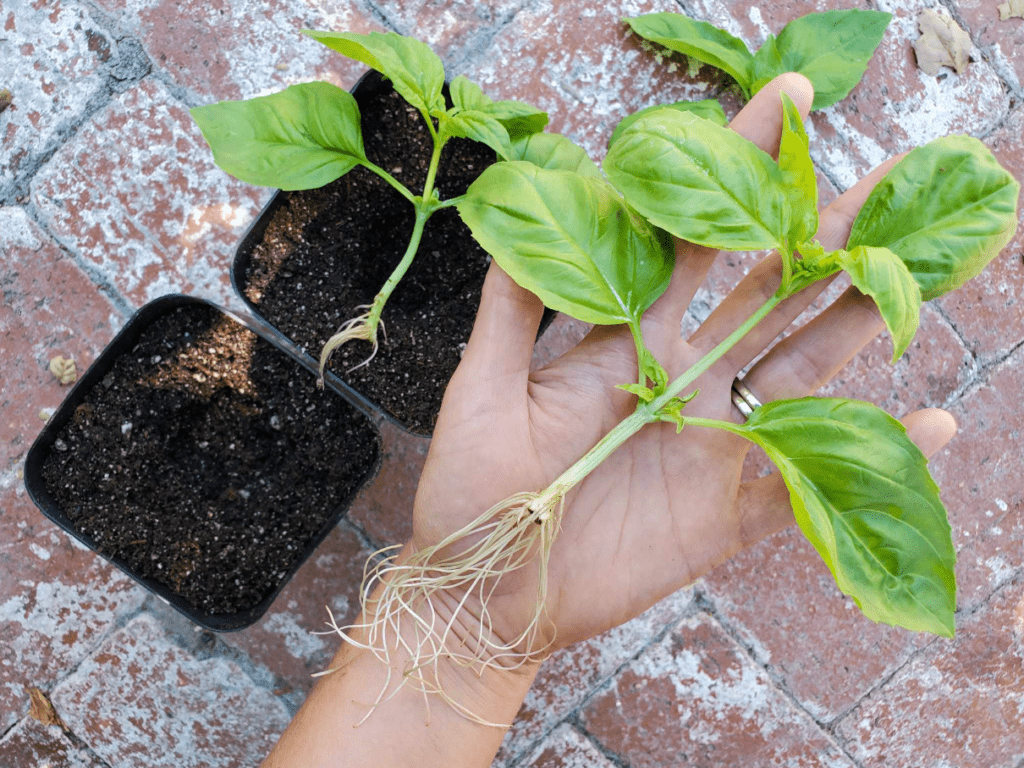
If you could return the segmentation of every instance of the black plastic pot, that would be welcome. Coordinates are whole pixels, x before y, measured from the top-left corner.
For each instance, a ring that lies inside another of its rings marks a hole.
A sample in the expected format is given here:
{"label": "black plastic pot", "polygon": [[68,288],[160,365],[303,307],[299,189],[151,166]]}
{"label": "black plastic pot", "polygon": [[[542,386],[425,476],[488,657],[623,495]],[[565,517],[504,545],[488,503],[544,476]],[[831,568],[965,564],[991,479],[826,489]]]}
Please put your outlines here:
{"label": "black plastic pot", "polygon": [[[371,420],[335,393],[316,390],[314,373],[270,336],[207,302],[186,296],[168,296],[150,303],[138,311],[72,389],[33,444],[25,463],[25,484],[32,499],[48,518],[202,627],[218,631],[238,630],[252,624],[264,614],[286,583],[335,526],[360,488],[377,473],[381,457],[380,436]],[[111,544],[109,531],[128,530],[149,512],[153,496],[173,494],[175,477],[197,496],[173,500],[166,515],[144,522],[136,540]],[[151,552],[174,514],[191,536],[154,570]],[[113,469],[94,469],[91,456],[75,454],[77,444],[99,445]],[[225,423],[238,425],[239,433],[211,437],[210,430]],[[210,353],[221,339],[234,365]],[[306,489],[292,487],[297,464],[310,485]],[[113,413],[113,402],[136,402],[131,413]],[[180,337],[163,337],[165,327],[189,327]],[[212,585],[218,595],[202,601],[194,597]],[[286,520],[292,539],[284,543],[277,537]],[[245,585],[245,595],[232,595],[231,580]],[[318,472],[308,466],[322,454],[325,469]],[[211,445],[232,448],[224,454],[213,455]],[[209,609],[214,605],[234,605],[230,610]]]}
{"label": "black plastic pot", "polygon": [[[313,365],[324,341],[346,320],[360,313],[356,305],[370,303],[404,250],[412,224],[412,205],[373,174],[360,168],[319,190],[276,193],[237,248],[231,274],[233,287],[254,314],[291,341]],[[409,308],[409,315],[392,324],[386,322],[379,353],[366,367],[357,365],[371,353],[367,342],[351,342],[336,353],[330,385],[336,387],[345,382],[369,406],[410,433],[430,435],[445,388],[459,361],[458,347],[467,341],[489,259],[452,209],[436,213],[428,223],[424,241],[411,268],[390,299],[383,318],[387,321],[394,307]],[[347,224],[353,252],[347,260],[318,256],[335,232],[332,215],[344,216],[356,205],[347,205],[355,185],[380,187],[366,216],[381,230],[393,230],[393,243],[378,273],[363,277],[358,291],[350,288],[349,264],[383,262],[382,254],[372,247],[355,248],[366,228]],[[494,159],[494,152],[472,142],[453,140],[445,149],[437,185],[449,184],[442,197],[457,195]],[[392,97],[392,87],[373,70],[360,79],[352,91],[362,111],[367,152],[385,150],[370,146],[377,129],[366,129],[368,105]],[[411,190],[423,180],[409,172],[409,156],[401,153],[407,144],[385,136],[380,146],[395,146],[393,162],[389,154],[378,163],[397,176],[406,172]],[[416,363],[412,350],[432,333],[445,344],[436,352],[432,342],[422,344],[429,351]],[[420,114],[399,111],[399,121],[422,126]],[[301,297],[303,313],[270,308],[288,302],[297,303]],[[313,290],[326,297],[326,308],[314,301]],[[547,312],[541,330],[552,320],[554,312]],[[334,313],[330,320],[321,318],[324,311]],[[459,275],[449,280],[443,269]],[[349,295],[348,305],[336,296]]]}

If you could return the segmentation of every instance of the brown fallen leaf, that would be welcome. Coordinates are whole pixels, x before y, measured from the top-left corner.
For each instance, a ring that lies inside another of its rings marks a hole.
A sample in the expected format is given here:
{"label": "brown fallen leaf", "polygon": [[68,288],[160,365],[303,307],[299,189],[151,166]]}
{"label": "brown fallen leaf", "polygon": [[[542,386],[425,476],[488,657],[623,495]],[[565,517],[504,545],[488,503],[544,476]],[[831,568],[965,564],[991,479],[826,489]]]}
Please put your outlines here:
{"label": "brown fallen leaf", "polygon": [[998,8],[1000,15],[1000,19],[1004,21],[1013,18],[1024,18],[1024,0],[1008,0],[1008,2],[999,5]]}
{"label": "brown fallen leaf", "polygon": [[77,379],[77,370],[73,360],[62,356],[56,356],[50,360],[49,369],[53,376],[64,386],[74,383]]}
{"label": "brown fallen leaf", "polygon": [[44,725],[56,725],[64,729],[65,725],[61,719],[57,714],[51,702],[43,691],[36,687],[30,687],[28,690],[30,697],[30,716],[37,721]]}
{"label": "brown fallen leaf", "polygon": [[922,35],[913,43],[919,68],[929,75],[936,75],[942,66],[950,66],[959,74],[966,66],[972,45],[969,35],[950,17],[929,9],[923,11],[918,18],[918,24]]}

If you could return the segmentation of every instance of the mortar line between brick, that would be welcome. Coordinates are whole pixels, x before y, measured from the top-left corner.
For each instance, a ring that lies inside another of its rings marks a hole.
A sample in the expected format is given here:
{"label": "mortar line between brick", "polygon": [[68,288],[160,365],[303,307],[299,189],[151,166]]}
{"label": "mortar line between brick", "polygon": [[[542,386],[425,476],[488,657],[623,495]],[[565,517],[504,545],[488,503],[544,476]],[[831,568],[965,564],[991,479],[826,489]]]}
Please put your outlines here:
{"label": "mortar line between brick", "polygon": [[98,290],[111,304],[113,309],[126,320],[136,311],[133,306],[101,272],[92,264],[86,261],[81,255],[61,241],[50,229],[46,222],[42,220],[34,203],[30,202],[22,206],[30,220],[42,231],[51,242],[68,256],[73,264],[96,286]]}
{"label": "mortar line between brick", "polygon": [[946,399],[941,407],[945,409],[949,409],[986,384],[992,372],[1005,364],[1019,352],[1024,346],[1024,339],[1016,344],[1005,354],[986,362],[980,362],[974,377],[953,391]]}
{"label": "mortar line between brick", "polygon": [[854,765],[858,768],[863,768],[853,755],[847,750],[846,746],[834,731],[829,723],[820,720],[808,711],[784,683],[779,675],[773,672],[768,664],[761,660],[755,649],[742,638],[737,630],[721,615],[712,599],[701,589],[697,589],[695,600],[698,608],[708,615],[744,652],[752,662],[765,673],[772,685],[788,702],[797,714],[807,718],[820,731],[824,738]]}
{"label": "mortar line between brick", "polygon": [[[507,763],[508,768],[515,768],[521,764],[564,721],[573,725],[580,722],[580,729],[589,734],[582,726],[582,721],[578,716],[596,696],[608,689],[613,681],[631,664],[638,659],[651,648],[662,641],[681,621],[699,610],[695,604],[690,604],[679,615],[672,617],[635,653],[620,664],[606,676],[593,684],[590,690],[577,706],[571,709],[560,719],[553,724],[523,749],[513,755]],[[603,747],[597,739],[590,737],[598,746]]]}
{"label": "mortar line between brick", "polygon": [[629,768],[630,762],[625,758],[605,745],[593,734],[585,727],[576,713],[564,719],[565,721],[593,746],[595,750],[601,754],[611,763],[618,768]]}

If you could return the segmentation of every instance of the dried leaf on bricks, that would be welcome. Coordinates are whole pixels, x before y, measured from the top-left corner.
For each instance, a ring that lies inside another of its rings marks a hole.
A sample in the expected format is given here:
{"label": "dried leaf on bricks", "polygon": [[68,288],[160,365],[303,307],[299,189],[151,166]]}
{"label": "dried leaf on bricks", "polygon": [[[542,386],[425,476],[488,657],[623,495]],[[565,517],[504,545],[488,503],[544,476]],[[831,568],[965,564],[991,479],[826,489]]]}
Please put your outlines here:
{"label": "dried leaf on bricks", "polygon": [[0,114],[12,104],[13,98],[12,92],[6,88],[2,88],[0,91]]}
{"label": "dried leaf on bricks", "polygon": [[1024,18],[1024,0],[1010,0],[1006,3],[1003,3],[998,6],[1001,20],[1005,21],[1011,18]]}
{"label": "dried leaf on bricks", "polygon": [[64,729],[64,724],[44,692],[36,687],[30,687],[28,690],[30,697],[30,716],[37,721],[44,725],[56,725]]}
{"label": "dried leaf on bricks", "polygon": [[49,369],[55,378],[59,381],[61,385],[68,385],[74,383],[77,379],[77,370],[73,360],[62,356],[57,356],[50,360]]}
{"label": "dried leaf on bricks", "polygon": [[929,9],[922,12],[918,19],[918,24],[922,35],[914,44],[915,51],[919,68],[929,75],[936,75],[943,66],[951,67],[958,73],[962,72],[968,62],[968,58],[972,45],[969,35],[950,17]]}

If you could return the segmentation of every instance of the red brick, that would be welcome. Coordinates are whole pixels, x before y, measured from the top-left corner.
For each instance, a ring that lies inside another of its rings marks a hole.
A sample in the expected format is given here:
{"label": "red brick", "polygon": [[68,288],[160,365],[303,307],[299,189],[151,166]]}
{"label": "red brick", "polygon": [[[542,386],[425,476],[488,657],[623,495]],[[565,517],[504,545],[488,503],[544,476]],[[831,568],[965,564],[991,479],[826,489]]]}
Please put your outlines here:
{"label": "red brick", "polygon": [[29,702],[26,691],[30,686],[47,690],[77,666],[112,631],[118,619],[140,607],[145,595],[126,577],[48,522],[31,503],[20,480],[12,473],[0,477],[0,589],[0,733],[28,714]]}
{"label": "red brick", "polygon": [[945,765],[1016,768],[1024,757],[1024,584],[1019,577],[1002,588],[974,614],[963,621],[955,641],[940,640],[918,655],[891,680],[868,697],[837,725],[837,733],[850,753],[864,765],[878,766]]}
{"label": "red brick", "polygon": [[89,263],[136,305],[169,292],[186,292],[224,302],[230,301],[229,266],[239,239],[271,190],[244,185],[215,168],[209,149],[185,108],[157,81],[148,79],[111,102],[58,151],[33,182],[33,200],[55,237]]}
{"label": "red brick", "polygon": [[447,62],[456,62],[466,54],[466,49],[478,46],[480,40],[486,40],[489,34],[510,20],[523,4],[525,0],[502,0],[487,2],[474,2],[470,0],[449,0],[443,3],[436,0],[397,0],[381,4],[381,10],[391,26],[403,34],[411,35],[426,43]]}
{"label": "red brick", "polygon": [[333,4],[328,8],[315,3],[255,2],[223,2],[203,3],[190,0],[101,0],[99,4],[106,10],[117,14],[123,25],[140,40],[154,67],[167,73],[173,82],[186,88],[204,103],[220,100],[249,98],[309,80],[326,80],[348,89],[367,67],[335,53],[300,33],[304,28],[365,33],[382,28],[354,3]]}
{"label": "red brick", "polygon": [[[1018,203],[1018,224],[1016,236],[982,274],[971,280],[959,289],[939,299],[940,304],[965,340],[969,349],[985,363],[1003,357],[1024,340],[1024,230],[1024,191]],[[999,131],[986,139],[1000,163],[1019,181],[1024,181],[1024,109],[1018,107]],[[1019,23],[1024,30],[1024,19]]]}
{"label": "red brick", "polygon": [[13,768],[44,768],[103,768],[102,763],[85,749],[72,743],[57,725],[45,726],[30,719],[22,721],[0,740],[0,765],[9,766]]}
{"label": "red brick", "polygon": [[704,586],[719,615],[779,681],[814,718],[827,722],[844,713],[882,680],[897,670],[913,651],[930,641],[931,637],[871,622],[839,591],[828,568],[795,525],[739,555],[706,576]]}
{"label": "red brick", "polygon": [[631,621],[591,639],[554,653],[543,665],[499,751],[495,766],[514,765],[525,749],[581,705],[594,689],[614,674],[618,668],[637,654],[669,625],[675,623],[691,605],[692,590],[686,589],[673,594]]}
{"label": "red brick", "polygon": [[600,753],[597,747],[584,735],[569,725],[563,724],[546,737],[542,743],[523,765],[529,768],[599,768],[613,768],[614,764]]}
{"label": "red brick", "polygon": [[892,12],[894,17],[860,84],[848,98],[831,108],[813,114],[812,154],[844,189],[849,187],[869,170],[891,156],[945,135],[963,133],[977,136],[986,134],[1006,116],[1010,99],[998,75],[989,63],[978,57],[960,75],[945,69],[937,75],[927,75],[917,67],[912,45],[919,36],[917,19],[922,7],[920,3],[895,1],[879,3],[879,9]]}
{"label": "red brick", "polygon": [[430,442],[429,438],[415,436],[388,422],[381,422],[381,433],[384,446],[382,464],[379,474],[357,497],[347,515],[353,522],[363,528],[371,539],[383,546],[403,543],[411,539],[413,502]]}
{"label": "red brick", "polygon": [[0,135],[5,149],[0,157],[0,200],[6,196],[14,183],[24,181],[44,154],[62,140],[63,134],[80,121],[89,109],[90,102],[104,95],[111,58],[117,56],[116,45],[81,6],[56,2],[43,7],[21,3],[1,15],[4,26],[0,43],[0,58],[4,62],[3,87],[11,88],[13,104],[0,115]]}
{"label": "red brick", "polygon": [[308,693],[314,682],[312,675],[326,669],[341,643],[337,636],[321,634],[327,629],[328,607],[341,627],[357,618],[360,606],[360,588],[364,565],[370,552],[364,549],[353,533],[340,526],[333,531],[295,575],[260,622],[243,631],[222,636],[225,642],[242,650],[256,663],[262,664],[288,684],[292,690]]}
{"label": "red brick", "polygon": [[[465,75],[480,83],[493,98],[513,98],[526,101],[551,113],[550,130],[564,134],[583,146],[595,161],[603,157],[608,138],[621,118],[651,104],[708,98],[717,95],[725,82],[725,75],[704,67],[696,78],[687,76],[681,57],[671,57],[659,63],[655,54],[644,50],[638,37],[630,34],[620,18],[658,11],[678,10],[678,5],[668,0],[628,0],[611,9],[576,0],[555,3],[547,0],[524,7],[496,38],[490,47],[467,64]],[[728,111],[735,111],[735,101],[729,102]]]}
{"label": "red brick", "polygon": [[595,740],[635,768],[672,765],[728,766],[815,765],[852,766],[830,739],[806,714],[797,710],[710,616],[699,614],[683,620],[675,630],[628,665],[582,712],[582,724]]}
{"label": "red brick", "polygon": [[993,62],[1001,73],[1019,90],[1024,82],[1024,19],[1016,18],[1002,20],[998,8],[1004,2],[987,2],[983,0],[954,0],[952,5],[967,30],[978,45],[985,49],[985,53]]}
{"label": "red brick", "polygon": [[960,581],[959,605],[970,610],[1021,567],[1024,541],[1024,460],[1020,450],[1024,420],[1024,385],[1019,374],[1024,367],[1024,355],[1019,352],[988,373],[980,385],[951,408],[959,427],[958,434],[935,463],[933,472],[943,491],[943,499],[950,513],[955,541],[960,549],[957,573]]}
{"label": "red brick", "polygon": [[55,688],[50,699],[68,727],[91,746],[98,756],[111,765],[145,765],[154,768],[210,768],[257,764],[268,752],[290,718],[286,709],[269,692],[260,688],[233,662],[217,657],[199,660],[175,645],[153,618],[143,614],[119,631],[69,678]]}
{"label": "red brick", "polygon": [[8,207],[0,210],[0,285],[4,300],[0,310],[0,354],[4,367],[0,403],[0,473],[15,471],[15,465],[24,455],[44,424],[39,413],[55,408],[69,391],[49,371],[49,361],[58,355],[74,360],[79,374],[83,373],[121,324],[121,318],[108,301],[99,294],[96,285],[32,222],[23,209]]}

